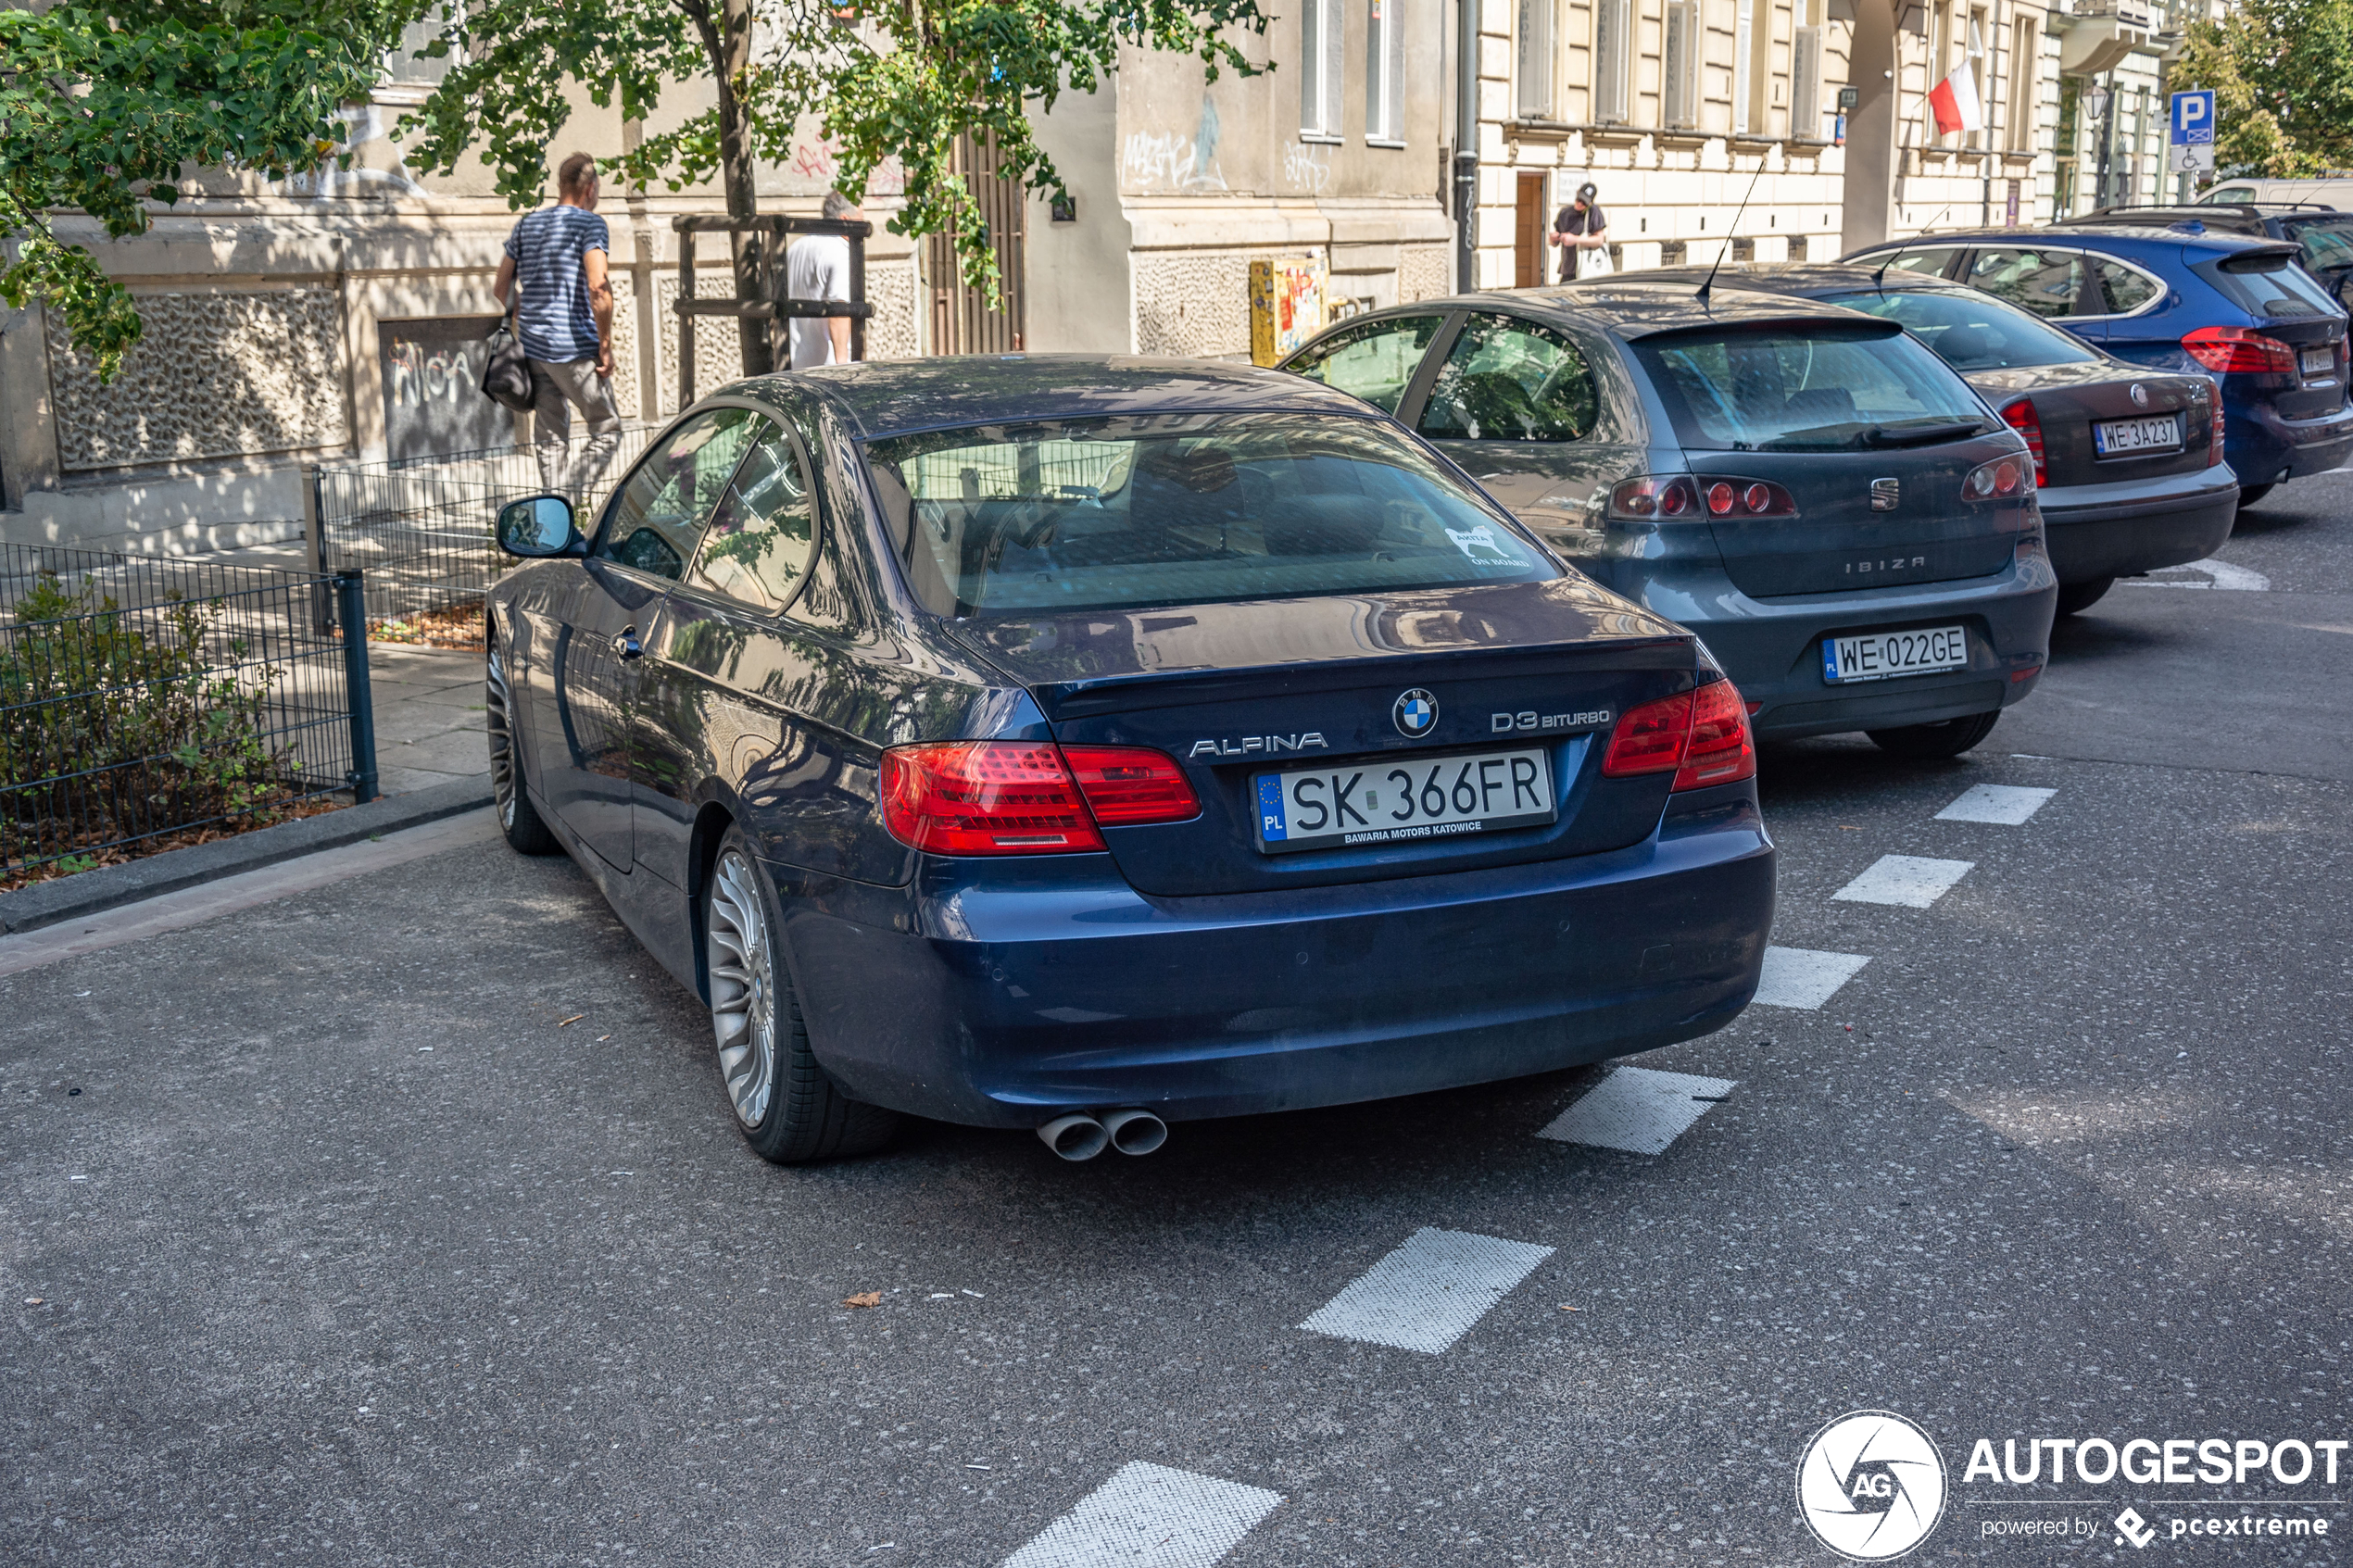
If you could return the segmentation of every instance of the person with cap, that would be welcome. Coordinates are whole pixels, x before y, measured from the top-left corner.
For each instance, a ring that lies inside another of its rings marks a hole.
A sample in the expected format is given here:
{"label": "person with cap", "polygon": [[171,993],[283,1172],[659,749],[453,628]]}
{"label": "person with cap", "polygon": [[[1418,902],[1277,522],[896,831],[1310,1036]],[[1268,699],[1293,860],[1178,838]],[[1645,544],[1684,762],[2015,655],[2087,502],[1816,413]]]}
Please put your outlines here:
{"label": "person with cap", "polygon": [[1579,278],[1606,275],[1611,271],[1607,248],[1607,219],[1597,203],[1597,186],[1589,181],[1578,188],[1572,205],[1560,209],[1547,242],[1563,249],[1560,276],[1564,282]]}

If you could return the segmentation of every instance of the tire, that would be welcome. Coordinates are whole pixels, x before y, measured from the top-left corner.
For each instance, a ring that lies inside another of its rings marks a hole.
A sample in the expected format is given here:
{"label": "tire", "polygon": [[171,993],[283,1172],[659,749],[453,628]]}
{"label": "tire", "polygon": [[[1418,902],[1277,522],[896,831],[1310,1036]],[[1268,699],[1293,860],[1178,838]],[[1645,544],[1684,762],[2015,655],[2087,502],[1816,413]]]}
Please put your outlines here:
{"label": "tire", "polygon": [[710,997],[722,1081],[739,1127],[754,1152],[774,1163],[787,1164],[869,1153],[887,1144],[896,1128],[897,1113],[850,1099],[828,1077],[814,1058],[775,935],[782,931],[781,906],[739,828],[731,828],[723,840],[702,893],[705,991]]}
{"label": "tire", "polygon": [[485,685],[485,727],[488,737],[494,802],[502,833],[512,849],[528,856],[547,856],[560,852],[562,847],[530,799],[524,783],[522,750],[514,732],[514,698],[498,647],[494,642],[487,650]]}
{"label": "tire", "polygon": [[2249,508],[2258,504],[2275,488],[2275,483],[2267,483],[2253,485],[2242,485],[2239,492],[2238,506],[2242,508]]}
{"label": "tire", "polygon": [[2115,579],[2111,577],[2102,577],[2073,583],[2061,584],[2057,600],[2057,613],[2062,617],[2080,613],[2102,598],[2113,585]]}
{"label": "tire", "polygon": [[1914,760],[1935,760],[1957,757],[1979,745],[1994,729],[2000,716],[1998,709],[1946,721],[1866,732],[1869,739],[1881,750],[1893,756]]}

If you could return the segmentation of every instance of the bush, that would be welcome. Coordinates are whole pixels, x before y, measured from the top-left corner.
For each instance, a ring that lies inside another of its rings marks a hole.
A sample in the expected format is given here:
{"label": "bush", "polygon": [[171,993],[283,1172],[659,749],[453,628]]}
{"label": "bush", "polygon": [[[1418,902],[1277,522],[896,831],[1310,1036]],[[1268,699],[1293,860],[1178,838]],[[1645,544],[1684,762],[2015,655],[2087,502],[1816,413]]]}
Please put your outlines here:
{"label": "bush", "polygon": [[299,789],[286,752],[269,744],[265,721],[271,686],[283,673],[272,666],[239,671],[247,645],[230,639],[220,670],[206,648],[222,607],[179,601],[128,611],[89,584],[71,589],[46,572],[15,606],[16,624],[0,629],[0,872],[19,875],[30,864],[235,816],[272,812]]}

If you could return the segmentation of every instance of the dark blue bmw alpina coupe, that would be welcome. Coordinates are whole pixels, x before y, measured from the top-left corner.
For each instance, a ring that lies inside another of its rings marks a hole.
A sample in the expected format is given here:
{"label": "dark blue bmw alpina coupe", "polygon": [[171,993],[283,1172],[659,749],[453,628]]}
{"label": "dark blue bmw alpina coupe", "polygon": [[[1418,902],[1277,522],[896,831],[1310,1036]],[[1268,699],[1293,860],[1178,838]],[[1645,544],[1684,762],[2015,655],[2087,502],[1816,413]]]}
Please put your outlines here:
{"label": "dark blue bmw alpina coupe", "polygon": [[871,1149],[900,1111],[973,1125],[1035,1128],[1066,1158],[1157,1148],[1169,1122],[1347,1103],[1540,1073],[1699,1036],[1731,1021],[1755,990],[1774,900],[1775,852],[1759,818],[1743,701],[1692,635],[1562,566],[1434,449],[1359,400],[1277,370],[1171,360],[1019,356],[849,367],[744,382],[700,402],[659,436],[594,520],[547,495],[503,508],[499,542],[526,558],[488,596],[488,707],[497,813],[517,850],[572,853],[659,961],[711,1007],[725,1092],[752,1147],[779,1162]]}

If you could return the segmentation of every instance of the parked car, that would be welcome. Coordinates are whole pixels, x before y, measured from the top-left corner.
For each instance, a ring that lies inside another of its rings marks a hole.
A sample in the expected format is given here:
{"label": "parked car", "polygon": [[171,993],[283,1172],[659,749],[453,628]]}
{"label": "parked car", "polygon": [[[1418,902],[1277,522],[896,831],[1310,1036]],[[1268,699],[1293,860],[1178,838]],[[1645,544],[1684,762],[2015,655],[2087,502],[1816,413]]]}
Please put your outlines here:
{"label": "parked car", "polygon": [[2295,243],[2298,247],[2298,261],[2343,307],[2353,307],[2353,213],[2317,204],[2254,203],[2228,206],[2203,201],[2188,207],[2118,207],[2098,209],[2070,221],[2077,223],[2119,223],[2135,226],[2164,225],[2196,225],[2205,230]]}
{"label": "parked car", "polygon": [[1717,285],[1705,301],[1689,282],[1659,282],[1647,273],[1554,288],[1467,295],[1378,311],[1328,331],[1286,361],[1289,369],[1396,412],[1591,578],[1699,633],[1747,698],[1760,737],[1862,731],[1898,756],[1948,758],[1982,742],[2006,707],[2031,693],[2045,662],[2057,586],[2045,547],[2028,447],[1953,370],[1894,323],[1854,310]]}
{"label": "parked car", "polygon": [[2336,468],[2353,452],[2353,407],[2347,406],[2346,315],[2298,264],[2296,245],[2208,231],[2091,223],[1934,234],[1863,248],[1845,261],[1964,282],[2028,309],[2120,358],[2155,370],[2208,373],[2223,390],[2226,459],[2240,480],[2242,505],[2252,505],[2279,483]]}
{"label": "parked car", "polygon": [[1430,448],[1358,400],[1268,370],[1175,360],[1021,356],[841,367],[743,382],[703,400],[655,440],[596,520],[547,495],[502,509],[501,545],[532,560],[488,594],[487,712],[497,810],[511,846],[570,852],[661,964],[710,1005],[726,1094],[753,1148],[782,1162],[875,1148],[898,1111],[981,1126],[1036,1128],[1064,1157],[1154,1148],[1171,1122],[1363,1101],[1554,1070],[1711,1033],[1739,1014],[1755,988],[1772,912],[1776,854],[1759,819],[1743,699],[1690,633],[1563,568]]}
{"label": "parked car", "polygon": [[2340,169],[2326,177],[2309,179],[2282,179],[2238,177],[2219,183],[2198,199],[2197,205],[2282,204],[2317,204],[2342,208],[2353,207],[2353,175]]}
{"label": "parked car", "polygon": [[[2118,578],[2208,558],[2231,534],[2240,492],[2236,477],[2222,460],[2223,433],[2214,384],[2205,374],[2156,374],[2120,360],[1988,294],[1955,283],[1857,267],[1796,264],[1743,268],[1725,276],[1745,290],[1845,306],[1900,323],[1957,370],[2031,448],[2048,553],[2059,582],[2058,614],[2075,614],[2100,598]],[[1643,277],[1699,283],[1706,269],[1676,269]]]}

